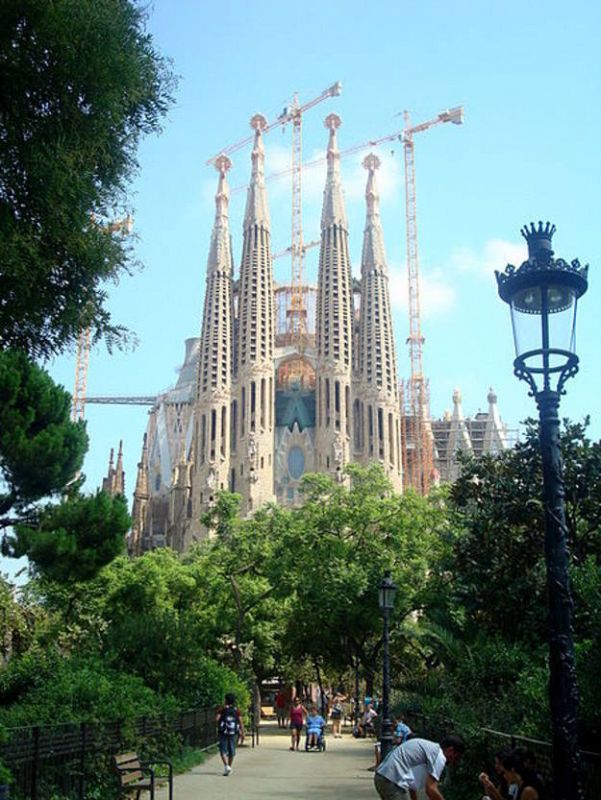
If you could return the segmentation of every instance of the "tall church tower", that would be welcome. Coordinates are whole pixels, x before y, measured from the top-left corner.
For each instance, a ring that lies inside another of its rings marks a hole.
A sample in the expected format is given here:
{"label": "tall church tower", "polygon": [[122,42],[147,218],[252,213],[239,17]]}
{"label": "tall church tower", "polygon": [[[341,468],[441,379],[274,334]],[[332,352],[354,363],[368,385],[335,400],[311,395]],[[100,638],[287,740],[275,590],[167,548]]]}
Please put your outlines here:
{"label": "tall church tower", "polygon": [[[232,359],[232,260],[228,213],[229,191],[226,175],[232,164],[227,156],[220,155],[214,164],[219,173],[219,181],[215,198],[216,210],[207,265],[206,287],[200,345],[195,416],[193,492],[191,514],[191,534],[200,534],[200,517],[213,503],[217,491],[228,486],[230,462],[230,422]],[[178,464],[178,478],[182,478],[183,464]]]}
{"label": "tall church tower", "polygon": [[321,242],[319,266],[316,327],[317,364],[316,463],[318,471],[331,474],[341,481],[343,477],[342,471],[351,459],[350,437],[351,431],[352,325],[353,321],[351,271],[348,240],[348,226],[340,179],[340,155],[335,134],[342,121],[336,114],[328,114],[324,124],[330,130],[327,154],[327,174],[321,220]]}
{"label": "tall church tower", "polygon": [[232,469],[229,488],[242,496],[241,511],[243,515],[255,511],[263,504],[274,499],[274,346],[275,318],[271,251],[270,246],[270,221],[264,180],[264,152],[262,132],[267,125],[266,119],[258,113],[249,121],[255,133],[252,157],[252,170],[245,211],[238,303],[238,322],[236,348],[236,380],[235,397],[232,407]]}
{"label": "tall church tower", "polygon": [[390,303],[388,269],[380,213],[376,174],[381,162],[375,154],[369,154],[362,163],[368,173],[366,192],[367,209],[362,252],[360,322],[353,410],[353,438],[354,460],[365,465],[374,461],[381,463],[396,492],[402,490],[399,403],[395,344]]}

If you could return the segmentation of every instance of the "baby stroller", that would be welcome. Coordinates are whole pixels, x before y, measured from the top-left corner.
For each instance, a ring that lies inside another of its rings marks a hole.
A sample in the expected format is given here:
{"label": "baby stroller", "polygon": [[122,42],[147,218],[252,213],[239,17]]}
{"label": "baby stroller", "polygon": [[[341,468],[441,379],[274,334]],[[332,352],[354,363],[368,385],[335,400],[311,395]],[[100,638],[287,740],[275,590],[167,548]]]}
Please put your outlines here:
{"label": "baby stroller", "polygon": [[310,734],[306,726],[305,733],[305,752],[314,751],[323,752],[326,750],[325,729],[325,725],[321,725],[317,737],[317,746],[309,746],[309,739],[312,734]]}

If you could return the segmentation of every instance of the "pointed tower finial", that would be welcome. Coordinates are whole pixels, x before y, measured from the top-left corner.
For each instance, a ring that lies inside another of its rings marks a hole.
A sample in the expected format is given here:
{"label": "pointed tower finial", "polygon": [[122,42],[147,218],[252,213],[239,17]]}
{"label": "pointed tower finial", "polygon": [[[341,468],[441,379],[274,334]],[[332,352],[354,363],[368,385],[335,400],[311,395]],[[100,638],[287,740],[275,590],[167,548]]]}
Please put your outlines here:
{"label": "pointed tower finial", "polygon": [[215,161],[215,167],[219,174],[219,180],[215,200],[215,219],[207,264],[207,276],[216,271],[220,273],[228,273],[231,269],[231,262],[230,239],[228,220],[229,190],[226,175],[233,163],[225,154],[220,154]]}
{"label": "pointed tower finial", "polygon": [[255,132],[252,154],[252,165],[251,178],[247,193],[247,199],[244,222],[245,227],[255,224],[269,225],[269,214],[266,197],[264,171],[264,149],[262,133],[268,126],[266,118],[261,114],[254,114],[250,121],[250,126]]}
{"label": "pointed tower finial", "polygon": [[227,209],[229,202],[229,188],[226,177],[227,172],[231,169],[232,163],[226,154],[222,154],[215,160],[215,167],[220,176],[217,191],[215,198],[216,204],[216,216],[223,216],[227,215]]}
{"label": "pointed tower finial", "polygon": [[324,119],[324,126],[330,131],[327,152],[327,174],[325,187],[321,223],[322,228],[335,224],[347,227],[347,219],[343,200],[340,173],[340,153],[338,148],[336,132],[343,122],[336,113],[331,113]]}
{"label": "pointed tower finial", "polygon": [[113,485],[113,494],[124,495],[125,491],[125,482],[123,464],[123,441],[120,439],[119,445]]}
{"label": "pointed tower finial", "polygon": [[375,174],[376,170],[379,169],[381,162],[377,155],[370,153],[364,159],[362,163],[364,168],[369,171],[365,195],[366,197],[368,221],[379,215],[379,194]]}

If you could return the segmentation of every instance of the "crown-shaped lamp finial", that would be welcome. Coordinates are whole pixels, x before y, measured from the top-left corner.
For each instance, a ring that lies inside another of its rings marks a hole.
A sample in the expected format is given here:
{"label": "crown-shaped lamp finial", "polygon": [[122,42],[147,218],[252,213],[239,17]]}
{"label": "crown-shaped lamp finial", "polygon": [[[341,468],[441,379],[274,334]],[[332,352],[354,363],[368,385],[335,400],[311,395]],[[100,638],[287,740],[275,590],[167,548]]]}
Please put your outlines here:
{"label": "crown-shaped lamp finial", "polygon": [[544,223],[540,220],[537,225],[533,222],[523,227],[520,232],[527,242],[529,258],[534,259],[542,255],[548,257],[553,256],[552,238],[556,230],[555,225],[549,222]]}

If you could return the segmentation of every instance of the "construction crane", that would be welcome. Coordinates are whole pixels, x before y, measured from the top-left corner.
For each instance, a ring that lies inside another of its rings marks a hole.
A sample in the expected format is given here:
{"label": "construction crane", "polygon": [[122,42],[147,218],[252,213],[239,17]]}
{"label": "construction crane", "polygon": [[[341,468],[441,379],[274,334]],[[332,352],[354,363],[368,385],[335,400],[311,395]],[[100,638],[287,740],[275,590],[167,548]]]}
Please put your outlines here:
{"label": "construction crane", "polygon": [[[406,484],[422,494],[428,493],[433,473],[432,439],[429,428],[429,407],[428,384],[423,372],[422,350],[424,341],[421,331],[419,263],[417,228],[416,190],[414,147],[414,135],[444,123],[463,124],[463,107],[457,107],[440,112],[435,118],[411,127],[409,112],[404,112],[404,128],[394,133],[349,147],[340,153],[340,157],[345,157],[369,148],[393,141],[399,141],[403,144],[405,168],[406,234],[409,325],[408,339],[410,362],[410,376],[407,386],[403,386],[403,420],[405,434],[403,438],[403,460]],[[327,158],[318,158],[303,164],[303,170],[323,164]],[[291,174],[289,169],[269,175],[269,179]]]}
{"label": "construction crane", "polygon": [[[322,102],[330,97],[340,95],[342,88],[341,82],[336,82],[325,90],[318,96],[300,106],[299,107],[296,93],[291,106],[284,109],[281,115],[271,122],[269,122],[262,132],[266,133],[275,128],[285,125],[294,120],[299,113],[301,115],[307,110]],[[254,138],[254,133],[235,143],[219,150],[217,153],[206,161],[207,166],[213,165],[217,158],[222,154],[229,155],[253,142]]]}
{"label": "construction crane", "polygon": [[[352,146],[344,150],[340,151],[340,159],[366,149],[376,147],[386,142],[395,141],[402,141],[403,129],[377,139],[372,139]],[[326,156],[302,163],[302,169],[305,170],[325,164],[327,160]],[[270,181],[279,178],[287,176],[292,173],[292,167],[266,175],[266,181]],[[247,184],[235,186],[231,191],[232,196],[247,190]]]}
{"label": "construction crane", "polygon": [[336,82],[317,97],[300,106],[296,93],[290,107],[284,110],[282,117],[292,122],[293,127],[291,168],[292,176],[292,217],[290,254],[291,252],[291,282],[292,288],[290,306],[287,310],[288,331],[297,337],[301,346],[306,330],[306,312],[303,289],[303,267],[305,248],[303,243],[302,210],[302,120],[304,112],[331,97],[340,95],[342,88],[341,82]]}
{"label": "construction crane", "polygon": [[[302,248],[304,254],[308,250],[318,246],[322,243],[320,239],[318,240],[313,240],[307,243],[303,243]],[[291,245],[286,248],[274,254],[272,257],[275,260],[283,257],[290,254],[292,252],[293,246]]]}
{"label": "construction crane", "polygon": [[[306,248],[303,243],[302,212],[302,119],[305,112],[331,97],[340,96],[343,84],[337,81],[318,95],[301,105],[295,92],[291,105],[284,109],[277,119],[267,125],[263,132],[267,133],[274,128],[292,123],[292,150],[291,167],[286,173],[292,175],[292,191],[291,244],[287,251],[291,256],[291,284],[292,288],[290,306],[287,310],[287,324],[289,332],[298,337],[299,346],[302,346],[303,336],[306,332],[306,309],[304,304],[303,281],[303,265]],[[207,165],[214,163],[219,154],[224,153],[228,155],[254,141],[252,135],[225,148],[207,161]]]}
{"label": "construction crane", "polygon": [[463,124],[463,107],[457,107],[442,112],[430,120],[412,127],[408,111],[403,112],[404,126],[401,136],[404,151],[406,214],[406,243],[408,290],[409,330],[408,340],[410,363],[410,378],[408,383],[407,406],[402,412],[407,418],[406,435],[403,447],[406,484],[422,495],[428,494],[433,473],[432,436],[429,427],[429,408],[428,385],[424,375],[422,353],[424,341],[421,328],[419,257],[418,248],[414,135],[446,122]]}
{"label": "construction crane", "polygon": [[[91,325],[84,325],[80,330],[77,343],[74,388],[72,400],[72,420],[76,422],[84,419],[86,400],[87,380],[91,342]],[[133,226],[133,217],[129,214],[124,218],[103,225],[97,223],[95,215],[91,214],[91,221],[96,224],[106,233],[120,232],[123,236],[131,233]]]}

